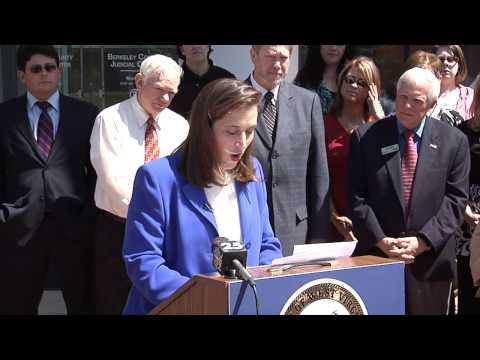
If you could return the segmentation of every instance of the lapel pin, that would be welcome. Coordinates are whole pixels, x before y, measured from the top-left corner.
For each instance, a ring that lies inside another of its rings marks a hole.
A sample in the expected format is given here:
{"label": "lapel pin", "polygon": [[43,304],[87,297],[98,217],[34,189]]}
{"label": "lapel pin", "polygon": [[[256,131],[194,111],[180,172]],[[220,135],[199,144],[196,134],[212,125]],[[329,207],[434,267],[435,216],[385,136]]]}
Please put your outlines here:
{"label": "lapel pin", "polygon": [[437,149],[438,146],[435,144],[430,144],[430,147],[434,149]]}

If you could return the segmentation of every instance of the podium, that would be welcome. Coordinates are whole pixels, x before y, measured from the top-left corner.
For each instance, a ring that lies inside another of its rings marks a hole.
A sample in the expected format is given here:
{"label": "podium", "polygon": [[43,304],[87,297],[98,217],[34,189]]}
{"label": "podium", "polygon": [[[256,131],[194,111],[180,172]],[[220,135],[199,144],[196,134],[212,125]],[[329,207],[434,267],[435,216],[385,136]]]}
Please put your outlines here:
{"label": "podium", "polygon": [[[255,280],[260,304],[260,314],[265,315],[325,314],[338,315],[345,314],[360,315],[364,314],[401,315],[405,313],[404,262],[373,256],[361,256],[334,260],[325,265],[311,265],[295,267],[281,272],[271,271],[282,266],[265,266],[248,268]],[[254,292],[246,282],[235,279],[227,279],[219,275],[196,275],[180,288],[169,298],[154,308],[149,314],[154,315],[256,315],[256,306]]]}

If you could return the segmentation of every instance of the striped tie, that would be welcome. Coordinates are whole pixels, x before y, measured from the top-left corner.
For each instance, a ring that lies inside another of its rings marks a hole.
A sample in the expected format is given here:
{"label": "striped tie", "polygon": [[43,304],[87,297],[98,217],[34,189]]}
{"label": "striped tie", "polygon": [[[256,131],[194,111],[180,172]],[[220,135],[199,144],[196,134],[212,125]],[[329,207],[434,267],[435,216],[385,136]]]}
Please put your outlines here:
{"label": "striped tie", "polygon": [[273,137],[275,127],[277,112],[276,106],[274,100],[274,96],[272,92],[268,91],[265,95],[265,101],[264,105],[263,114],[262,115],[266,126],[270,136]]}
{"label": "striped tie", "polygon": [[158,141],[158,137],[156,132],[153,118],[149,116],[145,133],[145,151],[144,162],[147,163],[160,157],[160,151]]}
{"label": "striped tie", "polygon": [[417,148],[414,142],[414,133],[410,130],[406,130],[404,134],[406,142],[405,150],[402,159],[402,178],[403,184],[404,202],[406,213],[406,217],[407,219],[410,211],[411,194],[412,188],[418,156],[417,152]]}
{"label": "striped tie", "polygon": [[51,118],[48,113],[48,109],[50,105],[48,102],[36,102],[36,104],[42,111],[39,118],[37,130],[37,143],[41,151],[47,159],[48,158],[53,142],[53,123]]}

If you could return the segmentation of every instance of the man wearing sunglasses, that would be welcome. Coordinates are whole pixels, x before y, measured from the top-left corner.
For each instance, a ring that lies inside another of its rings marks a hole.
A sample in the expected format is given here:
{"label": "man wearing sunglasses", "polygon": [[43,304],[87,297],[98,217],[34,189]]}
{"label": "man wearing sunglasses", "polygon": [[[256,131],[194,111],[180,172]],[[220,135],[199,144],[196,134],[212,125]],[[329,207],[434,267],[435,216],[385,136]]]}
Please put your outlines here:
{"label": "man wearing sunglasses", "polygon": [[89,159],[89,138],[98,109],[93,105],[61,94],[58,89],[61,73],[57,51],[52,45],[20,45],[17,52],[18,77],[25,85],[27,93],[0,104],[0,281],[2,288],[0,299],[0,314],[37,314],[49,267],[54,264],[59,276],[68,314],[93,313],[92,274],[93,255],[92,251],[93,225],[96,213],[93,201],[93,193],[96,177]]}

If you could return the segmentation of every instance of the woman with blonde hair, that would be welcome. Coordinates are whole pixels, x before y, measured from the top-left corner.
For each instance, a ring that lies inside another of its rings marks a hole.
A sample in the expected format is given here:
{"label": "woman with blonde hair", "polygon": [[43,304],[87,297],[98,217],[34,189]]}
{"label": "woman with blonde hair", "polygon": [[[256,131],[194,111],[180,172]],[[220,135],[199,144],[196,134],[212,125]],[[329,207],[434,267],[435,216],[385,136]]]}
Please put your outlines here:
{"label": "woman with blonde hair", "polygon": [[333,240],[356,240],[352,230],[352,223],[348,216],[347,199],[345,189],[346,175],[351,133],[358,127],[367,122],[384,118],[384,113],[380,103],[378,91],[381,87],[380,72],[371,58],[360,56],[347,63],[340,73],[337,80],[338,93],[330,113],[325,116],[325,137],[330,179],[331,207],[331,221],[334,226],[333,233]]}
{"label": "woman with blonde hair", "polygon": [[423,68],[432,71],[438,79],[441,79],[441,75],[443,67],[442,63],[436,54],[422,50],[418,50],[411,54],[408,58],[406,62],[406,68],[409,69],[415,67]]}

